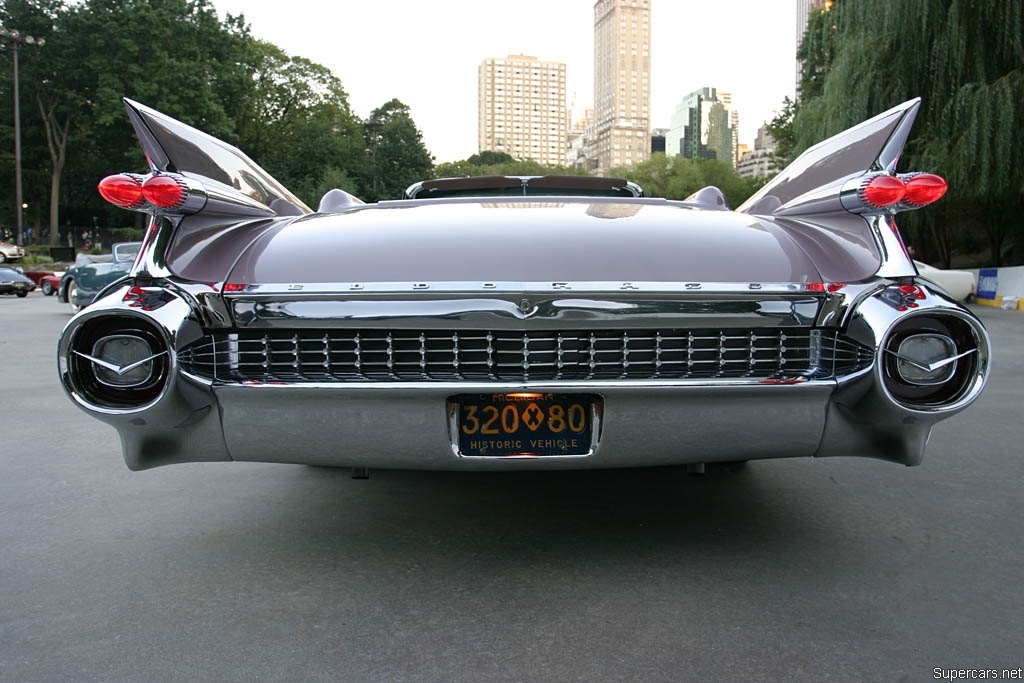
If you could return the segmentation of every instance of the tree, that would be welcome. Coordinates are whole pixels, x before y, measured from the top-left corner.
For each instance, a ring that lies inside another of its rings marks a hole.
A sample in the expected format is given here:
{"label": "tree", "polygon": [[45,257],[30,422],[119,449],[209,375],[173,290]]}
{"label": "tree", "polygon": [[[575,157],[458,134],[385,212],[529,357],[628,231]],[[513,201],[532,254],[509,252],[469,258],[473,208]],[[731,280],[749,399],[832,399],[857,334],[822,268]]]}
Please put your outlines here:
{"label": "tree", "polygon": [[734,207],[742,203],[763,183],[763,179],[745,179],[740,177],[729,163],[711,159],[698,158],[691,159],[680,156],[668,156],[660,153],[653,155],[647,160],[635,166],[612,169],[608,175],[622,177],[639,184],[649,196],[680,200],[707,186],[717,186],[725,196],[729,206]]}
{"label": "tree", "polygon": [[[19,31],[23,36],[32,36],[36,41],[34,45],[22,45],[19,49],[19,107],[21,122],[21,148],[23,196],[38,224],[43,198],[47,196],[47,141],[36,102],[42,92],[40,75],[45,73],[47,56],[53,37],[55,19],[64,4],[58,0],[9,0],[0,4],[0,22],[6,29]],[[0,165],[6,177],[13,178],[15,174],[13,108],[4,105],[0,110],[0,139],[2,146],[0,153]],[[0,97],[7,105],[13,101],[13,51],[0,48]],[[0,223],[14,223],[16,219],[15,193],[14,182],[4,189],[10,193],[0,208]],[[39,40],[45,41],[47,45],[39,46]]]}
{"label": "tree", "polygon": [[[63,175],[70,174],[77,186],[68,193],[84,216],[104,214],[107,210],[95,195],[95,181],[115,168],[140,168],[146,162],[127,126],[121,99],[127,95],[217,135],[230,133],[234,126],[223,103],[232,101],[247,76],[238,55],[247,33],[238,24],[222,24],[207,0],[95,0],[67,5],[45,0],[18,0],[7,5],[50,22],[51,30],[39,60],[31,65],[32,99],[39,116],[32,121],[41,141],[35,146],[50,161],[50,242],[57,244]],[[80,213],[77,220],[88,224]]]}
{"label": "tree", "polygon": [[1007,218],[1009,208],[1024,205],[1024,140],[1018,135],[1024,123],[1024,9],[1019,2],[972,2],[968,0],[860,0],[834,3],[830,17],[833,28],[831,57],[819,93],[801,102],[793,123],[796,150],[801,150],[819,140],[912,97],[923,97],[923,104],[901,162],[901,170],[929,170],[945,176],[951,187],[942,202],[924,211],[901,215],[901,225],[923,254],[948,267],[957,246],[979,241],[990,243],[989,264],[1000,265],[1015,246],[1017,259],[1024,257],[1024,226]]}
{"label": "tree", "polygon": [[549,165],[538,162],[531,159],[517,160],[507,153],[492,151],[484,151],[458,162],[447,162],[434,167],[434,178],[493,175],[526,176],[553,175],[589,175],[584,169],[573,166]]}
{"label": "tree", "polygon": [[277,47],[262,41],[254,41],[249,46],[250,67],[253,73],[252,86],[245,94],[246,100],[236,113],[238,132],[235,143],[281,182],[306,202],[314,205],[329,187],[324,187],[325,180],[343,178],[349,186],[342,188],[356,195],[365,188],[355,186],[353,179],[364,173],[365,163],[361,124],[350,108],[347,94],[336,76],[325,67],[300,57],[289,56]]}
{"label": "tree", "polygon": [[769,122],[765,125],[775,144],[774,157],[774,165],[780,170],[790,163],[795,157],[795,142],[793,122],[798,104],[786,96],[783,101],[783,109]]}
{"label": "tree", "polygon": [[797,55],[801,68],[801,74],[798,86],[798,98],[803,101],[812,99],[822,94],[825,78],[831,70],[835,51],[835,39],[836,27],[833,10],[836,9],[834,1],[811,11],[805,30],[797,50]]}
{"label": "tree", "polygon": [[[53,244],[58,238],[58,206],[63,207],[67,225],[123,225],[127,215],[100,201],[95,189],[98,179],[114,171],[144,169],[147,163],[129,126],[121,100],[125,95],[240,147],[310,204],[316,201],[328,183],[345,182],[347,191],[358,193],[357,181],[366,174],[362,129],[339,80],[323,66],[289,55],[272,45],[252,38],[243,16],[220,18],[209,0],[87,0],[66,5],[58,0],[9,0],[0,6],[3,23],[47,39],[38,59],[22,59],[25,179],[32,196],[51,197],[50,237]],[[0,108],[0,139],[9,134],[8,108]],[[0,51],[0,66],[7,62],[9,54]],[[8,83],[0,78],[0,92]]]}
{"label": "tree", "polygon": [[514,158],[510,155],[504,152],[488,150],[470,156],[466,161],[470,164],[476,166],[489,166],[513,162]]}
{"label": "tree", "polygon": [[401,197],[405,189],[414,182],[431,177],[433,166],[433,158],[424,145],[421,134],[412,119],[409,108],[397,99],[392,99],[372,112],[369,118],[364,123],[364,132],[366,155],[368,164],[366,181],[367,187],[365,199],[372,201]]}

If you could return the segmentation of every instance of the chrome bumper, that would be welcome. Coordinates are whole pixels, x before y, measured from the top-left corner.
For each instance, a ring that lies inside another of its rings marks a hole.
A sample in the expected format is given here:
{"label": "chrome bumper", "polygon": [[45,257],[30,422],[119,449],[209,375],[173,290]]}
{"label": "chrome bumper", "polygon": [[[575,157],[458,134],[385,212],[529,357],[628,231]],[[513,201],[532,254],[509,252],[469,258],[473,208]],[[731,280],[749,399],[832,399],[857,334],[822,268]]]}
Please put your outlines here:
{"label": "chrome bumper", "polygon": [[[671,465],[787,457],[848,455],[884,459],[908,465],[920,463],[932,425],[965,407],[979,395],[990,368],[987,335],[970,313],[951,302],[929,295],[915,309],[903,310],[879,294],[860,300],[845,321],[846,333],[868,346],[883,347],[893,329],[917,316],[942,314],[972,329],[979,352],[956,403],[919,409],[902,403],[885,389],[879,350],[868,366],[838,378],[803,377],[792,381],[723,378],[634,380],[629,378],[546,381],[371,381],[345,382],[221,381],[189,374],[178,357],[208,333],[182,295],[159,288],[124,287],[74,317],[62,335],[58,355],[62,381],[70,398],[82,409],[119,430],[127,467],[137,470],[181,462],[237,460],[401,469],[473,470],[572,469]],[[592,453],[586,456],[500,457],[460,457],[447,403],[454,394],[518,392],[599,394],[604,405]],[[95,400],[94,388],[78,376],[90,370],[75,346],[90,337],[89,326],[111,325],[148,326],[167,348],[166,370],[159,391],[147,396],[145,404],[125,406]]]}

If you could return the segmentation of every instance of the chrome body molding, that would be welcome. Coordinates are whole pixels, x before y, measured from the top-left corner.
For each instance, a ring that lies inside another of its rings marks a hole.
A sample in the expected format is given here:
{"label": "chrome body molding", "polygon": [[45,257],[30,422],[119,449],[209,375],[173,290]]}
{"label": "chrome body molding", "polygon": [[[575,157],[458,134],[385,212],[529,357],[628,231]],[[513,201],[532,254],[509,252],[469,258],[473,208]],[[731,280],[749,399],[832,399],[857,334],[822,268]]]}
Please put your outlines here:
{"label": "chrome body molding", "polygon": [[724,291],[699,297],[686,294],[641,290],[615,296],[593,291],[585,293],[566,290],[559,294],[525,288],[501,291],[492,289],[485,298],[481,292],[447,296],[438,289],[430,296],[414,297],[411,292],[387,296],[382,292],[343,296],[318,296],[305,292],[301,297],[233,295],[229,298],[232,317],[236,325],[243,328],[318,326],[327,323],[333,326],[363,326],[369,321],[386,319],[391,327],[415,327],[431,320],[447,320],[462,326],[516,327],[527,321],[537,329],[584,323],[599,328],[617,327],[632,328],[665,324],[666,320],[686,320],[687,327],[707,324],[728,327],[807,325],[817,317],[821,301],[815,294],[803,293],[787,296],[729,294]]}
{"label": "chrome body molding", "polygon": [[480,282],[459,282],[440,281],[434,282],[301,283],[245,285],[241,292],[229,294],[228,298],[234,301],[256,297],[275,298],[300,292],[307,295],[337,295],[351,292],[363,293],[398,294],[412,291],[456,293],[482,292],[489,295],[512,292],[537,292],[542,293],[555,291],[579,293],[652,292],[676,295],[696,291],[706,294],[741,294],[749,292],[783,295],[807,294],[806,283],[714,282],[613,281],[603,282],[514,282],[502,281]]}

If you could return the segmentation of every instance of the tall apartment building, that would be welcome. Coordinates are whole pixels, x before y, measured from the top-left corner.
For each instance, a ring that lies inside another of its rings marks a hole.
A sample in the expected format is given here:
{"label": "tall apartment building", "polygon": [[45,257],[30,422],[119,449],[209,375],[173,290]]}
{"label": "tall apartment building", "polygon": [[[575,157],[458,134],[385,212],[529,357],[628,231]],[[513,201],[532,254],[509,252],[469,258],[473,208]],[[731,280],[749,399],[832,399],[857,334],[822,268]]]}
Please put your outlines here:
{"label": "tall apartment building", "polygon": [[478,151],[495,151],[504,152],[517,159],[531,159],[544,164],[566,165],[568,138],[568,112],[566,104],[566,69],[564,63],[544,61],[532,56],[511,55],[504,58],[487,58],[478,66]]}
{"label": "tall apartment building", "polygon": [[644,161],[650,157],[650,130],[651,0],[596,0],[594,7],[594,109],[593,134],[586,153],[589,169],[600,174],[614,167],[634,165]]}

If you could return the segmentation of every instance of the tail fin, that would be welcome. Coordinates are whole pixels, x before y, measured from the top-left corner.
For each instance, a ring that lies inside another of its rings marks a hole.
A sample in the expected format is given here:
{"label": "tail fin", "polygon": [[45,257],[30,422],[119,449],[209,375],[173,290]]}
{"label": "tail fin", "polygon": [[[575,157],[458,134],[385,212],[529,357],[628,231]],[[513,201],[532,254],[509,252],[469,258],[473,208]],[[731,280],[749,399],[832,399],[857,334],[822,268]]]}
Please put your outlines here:
{"label": "tail fin", "polygon": [[737,211],[753,214],[785,216],[825,212],[842,208],[839,203],[840,192],[847,181],[870,172],[893,173],[906,142],[921,102],[920,98],[914,98],[815,145],[804,152],[773,179],[739,207]]}
{"label": "tail fin", "polygon": [[237,148],[135,101],[125,98],[124,102],[131,122],[153,171],[176,173],[199,180],[225,212],[230,212],[233,205],[240,214],[288,215],[313,213],[311,209],[257,164]]}

